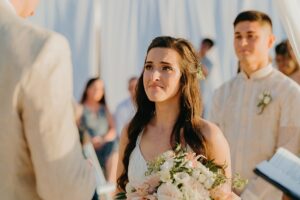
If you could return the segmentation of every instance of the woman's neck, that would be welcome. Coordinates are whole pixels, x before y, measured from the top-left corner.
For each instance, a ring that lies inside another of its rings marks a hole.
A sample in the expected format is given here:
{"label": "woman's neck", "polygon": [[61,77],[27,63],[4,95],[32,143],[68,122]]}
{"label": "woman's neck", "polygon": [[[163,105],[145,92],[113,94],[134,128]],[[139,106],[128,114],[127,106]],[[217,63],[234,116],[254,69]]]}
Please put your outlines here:
{"label": "woman's neck", "polygon": [[87,99],[84,103],[84,105],[92,109],[96,109],[99,108],[100,105],[99,102],[91,99]]}
{"label": "woman's neck", "polygon": [[170,132],[167,130],[172,130],[180,112],[180,108],[179,103],[174,104],[164,103],[156,103],[155,108],[155,115],[153,121],[154,125],[160,130]]}

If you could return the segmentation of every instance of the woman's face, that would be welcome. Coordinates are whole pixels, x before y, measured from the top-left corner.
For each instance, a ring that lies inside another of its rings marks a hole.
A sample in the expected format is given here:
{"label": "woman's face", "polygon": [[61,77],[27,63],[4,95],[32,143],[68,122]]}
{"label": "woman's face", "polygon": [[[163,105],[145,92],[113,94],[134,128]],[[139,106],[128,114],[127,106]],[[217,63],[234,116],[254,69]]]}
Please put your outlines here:
{"label": "woman's face", "polygon": [[292,74],[295,70],[297,67],[296,63],[295,63],[291,57],[284,55],[286,56],[282,55],[276,55],[276,57],[275,57],[278,69],[280,71],[286,75],[288,76]]}
{"label": "woman's face", "polygon": [[87,90],[87,99],[96,101],[100,101],[104,94],[104,85],[102,80],[97,80],[95,81],[91,84]]}
{"label": "woman's face", "polygon": [[153,48],[148,53],[144,67],[143,78],[143,82],[145,91],[149,100],[155,102],[164,102],[173,99],[179,99],[179,93],[181,73],[179,63],[180,59],[180,55],[174,50],[169,48]]}

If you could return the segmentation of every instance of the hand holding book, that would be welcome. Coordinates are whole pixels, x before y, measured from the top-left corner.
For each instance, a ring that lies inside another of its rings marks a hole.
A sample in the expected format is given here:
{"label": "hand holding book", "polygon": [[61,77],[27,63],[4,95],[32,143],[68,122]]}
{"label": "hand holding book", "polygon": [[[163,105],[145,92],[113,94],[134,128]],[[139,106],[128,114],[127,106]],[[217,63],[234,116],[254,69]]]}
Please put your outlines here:
{"label": "hand holding book", "polygon": [[272,158],[268,161],[264,161],[257,165],[254,172],[281,190],[291,198],[296,200],[300,200],[300,159],[296,156],[287,150],[283,148],[279,148]]}

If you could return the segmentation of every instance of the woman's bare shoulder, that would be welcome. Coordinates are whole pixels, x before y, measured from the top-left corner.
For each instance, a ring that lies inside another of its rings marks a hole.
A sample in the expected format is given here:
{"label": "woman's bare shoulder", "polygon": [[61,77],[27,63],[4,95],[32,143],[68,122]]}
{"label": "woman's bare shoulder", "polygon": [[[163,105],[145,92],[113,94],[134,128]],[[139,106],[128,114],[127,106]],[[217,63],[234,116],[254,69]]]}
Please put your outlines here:
{"label": "woman's bare shoulder", "polygon": [[208,159],[213,160],[214,160],[216,164],[222,165],[226,165],[227,167],[225,171],[227,177],[231,177],[231,168],[230,149],[228,143],[225,137],[222,132],[217,125],[205,120],[203,120],[202,123],[202,133],[204,136],[207,149],[207,153]]}
{"label": "woman's bare shoulder", "polygon": [[209,121],[202,119],[201,120],[201,130],[204,137],[207,142],[209,143],[213,141],[218,138],[222,137],[222,138],[224,137],[222,132],[217,125]]}
{"label": "woman's bare shoulder", "polygon": [[128,130],[129,124],[125,124],[121,132],[120,141],[120,142],[124,142],[127,143],[128,139]]}

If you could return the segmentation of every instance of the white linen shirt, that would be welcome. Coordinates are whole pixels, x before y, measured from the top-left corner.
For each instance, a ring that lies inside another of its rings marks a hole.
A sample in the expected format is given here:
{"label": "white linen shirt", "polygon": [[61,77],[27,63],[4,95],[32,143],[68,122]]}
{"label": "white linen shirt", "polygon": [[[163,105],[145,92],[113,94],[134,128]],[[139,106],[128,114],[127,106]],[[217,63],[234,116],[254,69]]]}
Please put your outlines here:
{"label": "white linen shirt", "polygon": [[[280,145],[295,153],[299,153],[300,141],[300,87],[293,81],[275,69],[270,64],[254,73],[248,78],[244,72],[239,73],[237,76],[217,89],[214,95],[212,109],[210,115],[210,120],[218,125],[223,132],[229,143],[231,151],[232,169],[234,173],[239,173],[245,178],[249,179],[249,184],[242,196],[244,200],[253,199],[280,199],[281,194],[261,179],[256,177],[253,170],[257,164],[264,160],[271,158]],[[258,96],[265,91],[270,91],[272,100],[265,108],[262,114],[258,114],[260,110],[257,106],[259,100]]]}

